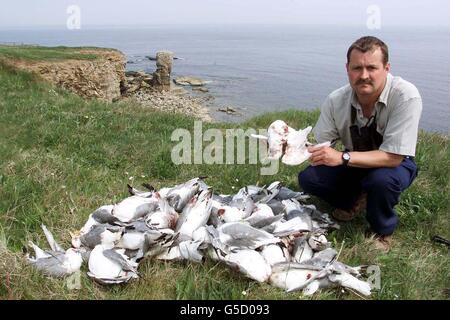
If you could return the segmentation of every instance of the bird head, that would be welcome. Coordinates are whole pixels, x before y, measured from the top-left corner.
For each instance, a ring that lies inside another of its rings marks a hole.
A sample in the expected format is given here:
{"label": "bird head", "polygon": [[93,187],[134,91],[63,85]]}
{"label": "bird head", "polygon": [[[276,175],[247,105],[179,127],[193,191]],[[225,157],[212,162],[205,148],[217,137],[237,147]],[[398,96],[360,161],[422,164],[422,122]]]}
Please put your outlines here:
{"label": "bird head", "polygon": [[71,237],[71,242],[73,247],[76,248],[80,248],[82,246],[81,239],[80,240],[81,235],[80,231],[76,230],[78,231],[70,232],[69,233]]}

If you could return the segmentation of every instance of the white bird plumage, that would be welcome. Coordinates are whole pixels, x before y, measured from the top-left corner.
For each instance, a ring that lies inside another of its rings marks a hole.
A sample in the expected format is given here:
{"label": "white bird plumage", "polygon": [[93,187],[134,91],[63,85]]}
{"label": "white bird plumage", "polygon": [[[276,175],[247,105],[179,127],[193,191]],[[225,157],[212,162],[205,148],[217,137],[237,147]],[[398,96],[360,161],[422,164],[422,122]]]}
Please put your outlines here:
{"label": "white bird plumage", "polygon": [[[327,231],[339,227],[327,214],[321,212],[311,205],[304,205],[305,195],[282,186],[281,182],[275,181],[268,186],[249,185],[241,188],[236,194],[224,195],[214,195],[201,178],[195,178],[171,188],[163,188],[158,191],[147,184],[148,191],[141,191],[128,185],[131,196],[114,205],[102,206],[90,214],[84,226],[72,236],[72,248],[64,251],[47,228],[41,226],[52,250],[43,250],[30,241],[36,257],[27,257],[29,262],[46,274],[57,277],[73,273],[80,269],[85,253],[90,253],[88,260],[88,275],[100,284],[113,284],[126,282],[138,277],[138,266],[142,259],[177,260],[187,260],[199,263],[203,262],[205,256],[226,264],[257,281],[266,282],[289,291],[302,290],[305,295],[312,294],[321,288],[340,286],[365,295],[370,295],[370,285],[361,278],[363,267],[350,267],[336,260],[337,253],[326,238]],[[306,150],[307,138],[310,128],[296,131],[280,121],[274,123],[270,130],[270,143],[278,141],[280,145],[268,149],[272,156],[293,164],[289,157],[299,158],[294,153]]]}
{"label": "white bird plumage", "polygon": [[33,258],[30,254],[26,254],[26,258],[29,263],[37,269],[47,275],[55,277],[64,277],[80,270],[83,261],[81,253],[76,249],[70,248],[64,251],[64,250],[55,240],[51,232],[42,223],[41,227],[52,250],[43,250],[31,241],[29,241],[29,245],[33,248],[35,254]]}

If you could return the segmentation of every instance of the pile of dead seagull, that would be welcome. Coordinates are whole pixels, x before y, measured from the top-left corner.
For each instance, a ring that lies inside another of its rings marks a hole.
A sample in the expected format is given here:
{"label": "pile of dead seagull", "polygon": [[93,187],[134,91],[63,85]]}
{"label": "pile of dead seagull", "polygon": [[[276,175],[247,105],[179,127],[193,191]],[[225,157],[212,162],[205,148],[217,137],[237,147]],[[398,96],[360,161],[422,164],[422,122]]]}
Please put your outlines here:
{"label": "pile of dead seagull", "polygon": [[307,196],[300,192],[295,192],[275,182],[266,187],[246,186],[233,195],[215,195],[202,178],[196,178],[171,188],[163,188],[157,191],[149,185],[144,185],[149,191],[144,191],[128,186],[131,196],[116,204],[103,206],[94,211],[80,230],[72,234],[72,248],[65,251],[56,242],[47,228],[43,225],[43,230],[52,250],[42,250],[30,241],[35,253],[34,257],[27,256],[29,263],[47,275],[61,277],[78,271],[85,260],[88,265],[88,276],[102,284],[118,284],[139,277],[138,265],[143,259],[204,261],[209,258],[222,262],[259,282],[265,282],[288,291],[303,290],[304,294],[312,294],[321,288],[340,286],[367,297],[371,292],[371,285],[363,279],[364,266],[350,267],[336,260],[338,255],[326,238],[327,232],[340,227],[328,215],[305,203]]}

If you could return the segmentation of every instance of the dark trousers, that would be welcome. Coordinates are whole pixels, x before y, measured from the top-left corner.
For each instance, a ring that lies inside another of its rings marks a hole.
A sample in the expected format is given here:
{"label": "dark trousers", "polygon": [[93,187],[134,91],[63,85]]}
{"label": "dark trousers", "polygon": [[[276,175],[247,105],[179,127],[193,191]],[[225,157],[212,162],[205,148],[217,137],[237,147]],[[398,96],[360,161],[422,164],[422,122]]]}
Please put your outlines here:
{"label": "dark trousers", "polygon": [[367,213],[366,217],[372,230],[377,233],[383,235],[389,235],[393,233],[398,223],[398,218],[393,207],[398,203],[400,194],[413,182],[417,175],[417,166],[411,158],[405,158],[400,165],[394,168],[381,168],[365,169],[341,166],[331,167],[322,165],[318,166],[309,166],[303,171],[299,173],[299,184],[304,191],[310,194],[320,197],[334,207],[346,210],[350,209],[354,204],[361,192],[367,192]]}

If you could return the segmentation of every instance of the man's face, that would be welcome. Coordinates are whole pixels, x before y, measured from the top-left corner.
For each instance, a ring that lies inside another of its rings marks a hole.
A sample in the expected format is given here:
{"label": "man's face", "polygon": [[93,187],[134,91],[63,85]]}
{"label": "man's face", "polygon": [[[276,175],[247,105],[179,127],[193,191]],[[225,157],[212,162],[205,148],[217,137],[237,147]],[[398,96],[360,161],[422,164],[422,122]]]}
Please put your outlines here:
{"label": "man's face", "polygon": [[356,92],[358,96],[364,96],[379,95],[384,88],[385,80],[390,69],[390,64],[383,65],[383,55],[381,50],[378,46],[375,50],[366,52],[364,53],[356,49],[351,50],[350,61],[346,65],[349,81],[351,86]]}

